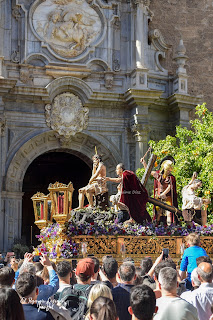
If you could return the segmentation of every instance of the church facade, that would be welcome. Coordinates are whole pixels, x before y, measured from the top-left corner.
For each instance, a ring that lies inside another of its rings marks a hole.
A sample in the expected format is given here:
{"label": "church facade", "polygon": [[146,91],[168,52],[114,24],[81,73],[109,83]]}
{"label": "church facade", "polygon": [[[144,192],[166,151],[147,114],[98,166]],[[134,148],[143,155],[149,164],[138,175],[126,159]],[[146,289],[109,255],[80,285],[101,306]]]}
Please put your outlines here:
{"label": "church facade", "polygon": [[95,147],[102,156],[107,169],[107,176],[113,176],[117,162],[124,162],[125,167],[134,171],[140,166],[140,158],[146,152],[149,139],[159,139],[173,133],[176,125],[188,126],[190,112],[200,100],[188,93],[188,78],[185,66],[187,58],[184,42],[181,38],[174,55],[175,71],[172,75],[165,67],[165,62],[172,49],[171,45],[166,42],[160,29],[150,27],[155,17],[149,0],[115,0],[111,1],[95,0],[2,0],[0,4],[1,9],[0,50],[0,179],[1,183],[0,196],[1,217],[0,234],[0,250],[6,250],[10,248],[15,238],[21,238],[22,230],[22,217],[23,181],[27,170],[33,161],[41,155],[53,151],[73,154],[91,167],[91,158],[94,153]]}

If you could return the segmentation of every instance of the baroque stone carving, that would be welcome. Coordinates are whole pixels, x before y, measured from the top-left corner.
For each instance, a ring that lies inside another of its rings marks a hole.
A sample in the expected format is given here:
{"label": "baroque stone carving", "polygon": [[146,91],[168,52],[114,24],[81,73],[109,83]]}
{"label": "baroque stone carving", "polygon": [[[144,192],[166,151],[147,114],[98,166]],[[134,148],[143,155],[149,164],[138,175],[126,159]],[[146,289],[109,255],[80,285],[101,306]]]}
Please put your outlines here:
{"label": "baroque stone carving", "polygon": [[4,115],[0,115],[0,136],[4,136],[5,132],[6,124],[6,120]]}
{"label": "baroque stone carving", "polygon": [[20,7],[19,6],[14,6],[16,7],[13,7],[12,11],[12,15],[17,21],[21,16]]}
{"label": "baroque stone carving", "polygon": [[106,73],[105,76],[105,86],[107,89],[111,89],[113,86],[113,73]]}
{"label": "baroque stone carving", "polygon": [[149,40],[151,41],[154,46],[156,50],[164,52],[170,49],[171,47],[171,45],[168,45],[165,41],[163,36],[160,30],[159,29],[155,29],[150,31],[148,37],[149,35]]}
{"label": "baroque stone carving", "polygon": [[118,59],[114,59],[113,62],[113,70],[117,72],[120,71],[120,61]]}
{"label": "baroque stone carving", "polygon": [[59,136],[67,139],[86,128],[88,124],[88,117],[89,109],[82,106],[81,100],[75,95],[71,93],[67,92],[55,97],[52,105],[46,105],[45,109],[46,119],[47,124],[52,130],[56,131]]}
{"label": "baroque stone carving", "polygon": [[160,57],[165,58],[165,52],[171,48],[171,45],[169,45],[166,43],[162,34],[159,29],[154,29],[149,32],[149,40],[157,51],[155,53],[155,61],[156,65],[161,72],[166,71],[163,67],[160,62]]}
{"label": "baroque stone carving", "polygon": [[18,50],[14,50],[11,55],[11,61],[15,63],[19,63],[20,61],[20,52]]}
{"label": "baroque stone carving", "polygon": [[25,69],[27,70],[20,70],[20,78],[21,82],[26,83],[30,80],[30,77],[29,70]]}
{"label": "baroque stone carving", "polygon": [[102,23],[98,13],[84,0],[45,0],[37,6],[31,17],[32,21],[32,25],[39,38],[45,43],[57,54],[66,58],[73,58],[79,55],[98,38],[101,33]]}

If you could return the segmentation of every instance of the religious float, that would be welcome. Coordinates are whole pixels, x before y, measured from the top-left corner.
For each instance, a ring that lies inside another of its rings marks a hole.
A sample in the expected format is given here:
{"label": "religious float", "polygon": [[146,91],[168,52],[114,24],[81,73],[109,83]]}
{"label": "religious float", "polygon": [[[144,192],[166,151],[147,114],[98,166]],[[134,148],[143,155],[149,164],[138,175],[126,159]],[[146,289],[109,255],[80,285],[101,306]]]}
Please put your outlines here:
{"label": "religious float", "polygon": [[[74,189],[71,182],[67,185],[57,182],[48,186],[49,194],[45,195],[38,192],[32,198],[35,217],[35,224],[40,228],[40,235],[37,236],[41,243],[35,250],[35,254],[48,253],[52,259],[74,259],[93,254],[99,258],[105,255],[113,255],[119,262],[126,256],[133,257],[137,265],[143,256],[150,256],[154,259],[160,254],[163,248],[169,248],[169,253],[173,259],[177,261],[181,258],[185,245],[185,236],[192,232],[198,232],[201,236],[201,245],[211,257],[213,254],[213,243],[212,238],[213,230],[213,226],[185,225],[166,225],[153,223],[143,224],[133,223],[129,224],[121,223],[117,223],[115,208],[110,208],[103,210],[98,207],[94,208],[72,209],[72,196]],[[156,199],[148,198],[154,204],[158,204]]]}

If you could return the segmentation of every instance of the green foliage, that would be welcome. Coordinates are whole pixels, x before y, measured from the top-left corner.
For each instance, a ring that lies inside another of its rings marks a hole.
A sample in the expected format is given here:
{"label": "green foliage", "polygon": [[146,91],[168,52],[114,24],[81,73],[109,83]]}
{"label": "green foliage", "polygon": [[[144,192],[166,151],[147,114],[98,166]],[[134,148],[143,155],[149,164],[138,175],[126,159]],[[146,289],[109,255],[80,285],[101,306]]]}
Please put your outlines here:
{"label": "green foliage", "polygon": [[145,172],[145,169],[143,168],[139,168],[136,170],[136,174],[140,180],[141,180]]}
{"label": "green foliage", "polygon": [[[206,107],[205,103],[196,107],[196,111],[197,119],[190,121],[191,125],[191,130],[181,126],[176,126],[176,135],[173,137],[168,135],[165,139],[157,142],[152,140],[148,143],[152,146],[154,152],[157,156],[157,160],[158,164],[166,155],[172,155],[175,159],[176,163],[173,172],[174,176],[176,177],[179,206],[181,209],[182,201],[181,189],[186,185],[187,185],[191,178],[194,171],[198,172],[198,178],[202,180],[203,183],[202,190],[198,191],[200,197],[211,198],[213,194],[213,115]],[[208,207],[209,219],[213,221],[212,214],[213,216],[213,202]]]}
{"label": "green foliage", "polygon": [[12,251],[16,254],[14,255],[18,258],[22,258],[20,259],[24,258],[24,254],[27,252],[29,252],[29,247],[21,243],[15,243],[12,248]]}

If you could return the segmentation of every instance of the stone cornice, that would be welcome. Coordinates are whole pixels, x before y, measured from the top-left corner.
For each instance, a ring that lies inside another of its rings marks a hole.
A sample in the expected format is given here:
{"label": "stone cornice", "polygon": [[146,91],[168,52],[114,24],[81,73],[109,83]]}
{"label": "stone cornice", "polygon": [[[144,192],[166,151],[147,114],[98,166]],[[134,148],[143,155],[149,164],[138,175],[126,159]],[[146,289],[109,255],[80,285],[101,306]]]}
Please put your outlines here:
{"label": "stone cornice", "polygon": [[198,97],[195,97],[187,95],[178,94],[174,94],[167,99],[168,103],[169,106],[174,108],[182,108],[190,110],[192,109],[198,104],[202,102],[202,98]]}
{"label": "stone cornice", "polygon": [[9,79],[7,79],[3,78],[5,79],[0,79],[0,93],[4,95],[5,94],[6,94],[13,88],[14,88],[17,82],[17,80]]}
{"label": "stone cornice", "polygon": [[48,94],[46,88],[35,87],[23,86],[16,86],[10,90],[11,98],[15,96],[15,99],[18,99],[19,97],[23,99],[23,96],[25,96],[27,101],[31,101],[40,100],[44,101],[46,103],[50,102],[50,99]]}
{"label": "stone cornice", "polygon": [[79,65],[68,67],[47,65],[46,67],[45,65],[46,73],[46,74],[51,76],[56,79],[57,78],[61,77],[68,76],[76,77],[82,79],[86,78],[91,75],[91,70],[88,69],[87,66],[83,65]]}
{"label": "stone cornice", "polygon": [[24,195],[24,192],[15,191],[15,192],[2,191],[2,197],[3,199],[6,198],[21,200],[22,200],[22,196]]}
{"label": "stone cornice", "polygon": [[149,106],[149,105],[154,103],[156,100],[160,99],[161,94],[162,96],[162,91],[154,90],[142,90],[132,89],[128,89],[124,95],[124,98],[126,102],[127,102],[129,106],[141,105],[142,106]]}
{"label": "stone cornice", "polygon": [[110,102],[110,103],[114,103],[115,106],[118,106],[122,104],[125,104],[125,102],[123,94],[112,92],[93,92],[93,93],[90,98],[87,104],[86,105],[88,106],[92,104],[93,105],[98,107],[97,101],[101,102],[101,104],[106,104]]}

